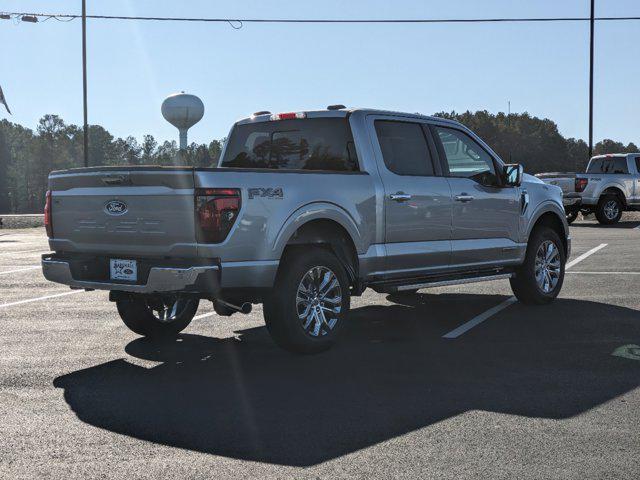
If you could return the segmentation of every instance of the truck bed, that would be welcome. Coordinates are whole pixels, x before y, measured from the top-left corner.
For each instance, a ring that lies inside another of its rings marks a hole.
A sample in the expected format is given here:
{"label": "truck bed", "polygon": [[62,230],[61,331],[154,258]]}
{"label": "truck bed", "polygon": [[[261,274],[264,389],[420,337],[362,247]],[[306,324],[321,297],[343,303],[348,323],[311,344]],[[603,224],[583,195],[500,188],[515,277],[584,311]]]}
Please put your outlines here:
{"label": "truck bed", "polygon": [[576,173],[572,172],[551,172],[547,173],[541,173],[534,175],[543,181],[548,184],[554,185],[560,187],[562,190],[564,195],[575,192],[575,183]]}

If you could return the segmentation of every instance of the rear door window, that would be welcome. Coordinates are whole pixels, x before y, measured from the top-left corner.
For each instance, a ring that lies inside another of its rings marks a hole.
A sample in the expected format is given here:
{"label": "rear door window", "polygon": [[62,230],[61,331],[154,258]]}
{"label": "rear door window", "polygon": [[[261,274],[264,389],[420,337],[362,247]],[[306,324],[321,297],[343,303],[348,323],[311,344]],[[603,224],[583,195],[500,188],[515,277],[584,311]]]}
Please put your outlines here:
{"label": "rear door window", "polygon": [[236,125],[232,132],[223,158],[220,163],[221,167],[264,169],[288,169],[334,171],[358,171],[358,161],[350,128],[346,118],[318,118],[260,122]]}
{"label": "rear door window", "polygon": [[375,123],[375,128],[385,165],[389,171],[399,175],[426,176],[434,176],[433,162],[421,124],[409,122],[378,120]]}

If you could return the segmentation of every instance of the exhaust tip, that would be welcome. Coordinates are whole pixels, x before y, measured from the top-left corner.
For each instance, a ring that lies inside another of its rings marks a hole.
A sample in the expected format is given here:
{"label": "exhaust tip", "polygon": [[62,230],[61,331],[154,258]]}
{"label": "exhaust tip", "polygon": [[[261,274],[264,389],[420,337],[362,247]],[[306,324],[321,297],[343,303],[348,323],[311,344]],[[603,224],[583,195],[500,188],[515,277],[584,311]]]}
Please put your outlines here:
{"label": "exhaust tip", "polygon": [[248,302],[246,302],[242,304],[240,308],[241,313],[246,314],[247,314],[251,313],[252,309],[252,304]]}

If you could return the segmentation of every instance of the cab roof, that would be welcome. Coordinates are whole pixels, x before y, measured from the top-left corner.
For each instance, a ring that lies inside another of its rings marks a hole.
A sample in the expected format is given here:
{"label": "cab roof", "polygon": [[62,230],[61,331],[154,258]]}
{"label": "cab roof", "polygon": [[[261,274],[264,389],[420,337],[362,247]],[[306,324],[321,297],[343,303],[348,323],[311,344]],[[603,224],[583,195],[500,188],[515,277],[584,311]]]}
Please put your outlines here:
{"label": "cab roof", "polygon": [[[425,115],[418,113],[411,113],[378,109],[366,108],[357,108],[349,109],[348,108],[336,110],[327,110],[329,109],[294,112],[290,113],[304,113],[306,118],[345,118],[354,113],[389,115],[399,116],[424,120],[435,121],[443,123],[448,123],[452,125],[462,125],[461,123],[454,120],[444,118]],[[259,114],[255,114],[249,117],[243,118],[237,121],[236,124],[248,124],[258,122],[273,121],[272,115],[283,114],[279,112],[267,112],[269,113],[258,112]]]}
{"label": "cab roof", "polygon": [[591,160],[596,159],[606,158],[619,157],[623,157],[625,158],[629,156],[639,156],[640,152],[634,152],[636,153],[631,152],[633,153],[617,153],[603,154],[597,155],[592,157]]}

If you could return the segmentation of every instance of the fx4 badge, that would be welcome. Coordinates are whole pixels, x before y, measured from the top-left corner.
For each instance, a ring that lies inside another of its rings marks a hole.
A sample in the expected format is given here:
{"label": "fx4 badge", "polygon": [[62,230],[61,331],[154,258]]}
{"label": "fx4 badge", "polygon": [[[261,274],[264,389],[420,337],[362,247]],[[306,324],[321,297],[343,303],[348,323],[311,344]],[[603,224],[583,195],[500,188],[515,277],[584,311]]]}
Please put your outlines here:
{"label": "fx4 badge", "polygon": [[280,186],[276,188],[249,188],[248,191],[249,199],[253,199],[257,197],[263,198],[276,199],[283,199],[283,190]]}

